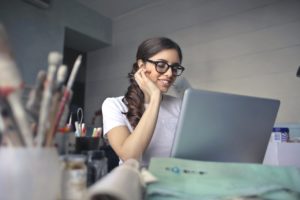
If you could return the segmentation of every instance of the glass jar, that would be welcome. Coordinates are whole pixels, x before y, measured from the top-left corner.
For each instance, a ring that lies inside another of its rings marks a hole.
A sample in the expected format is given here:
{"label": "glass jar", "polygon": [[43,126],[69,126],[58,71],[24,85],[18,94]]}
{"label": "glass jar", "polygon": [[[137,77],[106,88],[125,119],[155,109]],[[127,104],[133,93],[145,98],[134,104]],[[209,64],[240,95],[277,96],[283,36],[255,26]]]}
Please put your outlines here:
{"label": "glass jar", "polygon": [[62,199],[65,200],[79,200],[84,199],[84,198],[86,194],[87,184],[87,168],[85,162],[85,156],[83,155],[65,155],[63,161],[64,159],[64,167],[62,175]]}

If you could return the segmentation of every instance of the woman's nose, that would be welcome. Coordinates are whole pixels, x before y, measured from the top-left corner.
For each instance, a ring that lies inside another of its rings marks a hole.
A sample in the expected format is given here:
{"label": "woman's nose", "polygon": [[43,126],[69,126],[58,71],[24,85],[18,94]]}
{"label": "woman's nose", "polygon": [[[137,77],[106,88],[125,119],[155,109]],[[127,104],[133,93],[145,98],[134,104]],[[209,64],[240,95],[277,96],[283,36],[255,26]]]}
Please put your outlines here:
{"label": "woman's nose", "polygon": [[164,74],[168,76],[168,77],[172,77],[173,75],[172,67],[169,67],[169,68]]}

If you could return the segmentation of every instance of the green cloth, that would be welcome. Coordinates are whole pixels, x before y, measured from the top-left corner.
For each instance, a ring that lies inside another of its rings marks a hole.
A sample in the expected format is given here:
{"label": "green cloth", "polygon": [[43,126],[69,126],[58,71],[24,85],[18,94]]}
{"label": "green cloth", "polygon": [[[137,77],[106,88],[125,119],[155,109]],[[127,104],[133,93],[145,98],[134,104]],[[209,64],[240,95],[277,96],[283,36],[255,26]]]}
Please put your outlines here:
{"label": "green cloth", "polygon": [[195,199],[215,200],[224,199],[249,199],[300,200],[300,169],[293,167],[288,167],[270,166],[258,164],[209,162],[188,160],[172,158],[152,158],[149,167],[149,171],[158,178],[158,181],[147,185],[146,196],[146,200],[157,200],[182,199],[186,200]]}

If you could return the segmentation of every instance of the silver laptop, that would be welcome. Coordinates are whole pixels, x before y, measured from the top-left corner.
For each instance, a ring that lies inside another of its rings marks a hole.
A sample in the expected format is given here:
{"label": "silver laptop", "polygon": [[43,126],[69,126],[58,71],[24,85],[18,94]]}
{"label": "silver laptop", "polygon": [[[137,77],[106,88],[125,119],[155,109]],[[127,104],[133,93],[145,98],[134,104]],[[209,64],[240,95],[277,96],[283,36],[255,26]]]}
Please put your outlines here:
{"label": "silver laptop", "polygon": [[268,143],[280,104],[279,100],[216,92],[192,89],[190,88],[185,91],[175,137],[172,148],[171,157],[181,158],[194,160],[228,162],[262,163]]}

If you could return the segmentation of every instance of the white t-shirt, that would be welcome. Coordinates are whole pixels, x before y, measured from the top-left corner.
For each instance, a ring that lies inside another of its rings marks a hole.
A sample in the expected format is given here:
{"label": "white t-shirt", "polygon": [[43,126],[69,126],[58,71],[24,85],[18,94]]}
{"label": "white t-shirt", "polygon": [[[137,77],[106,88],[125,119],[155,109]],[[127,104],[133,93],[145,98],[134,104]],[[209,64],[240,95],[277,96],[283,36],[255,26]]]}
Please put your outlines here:
{"label": "white t-shirt", "polygon": [[[172,145],[174,137],[178,119],[181,105],[181,99],[171,96],[167,95],[163,95],[162,102],[161,101],[158,117],[156,126],[151,140],[141,159],[141,166],[148,166],[151,157],[169,157],[171,152]],[[103,132],[105,136],[112,128],[119,126],[127,126],[130,132],[134,131],[133,130],[125,114],[121,114],[127,112],[127,106],[122,102],[123,96],[119,96],[121,97],[108,98],[104,101],[102,105],[103,123]]]}

